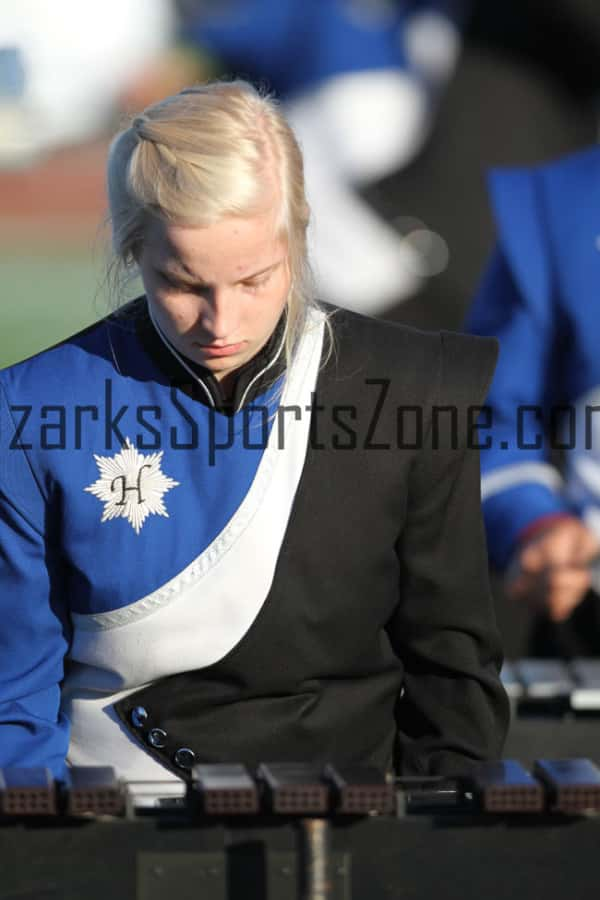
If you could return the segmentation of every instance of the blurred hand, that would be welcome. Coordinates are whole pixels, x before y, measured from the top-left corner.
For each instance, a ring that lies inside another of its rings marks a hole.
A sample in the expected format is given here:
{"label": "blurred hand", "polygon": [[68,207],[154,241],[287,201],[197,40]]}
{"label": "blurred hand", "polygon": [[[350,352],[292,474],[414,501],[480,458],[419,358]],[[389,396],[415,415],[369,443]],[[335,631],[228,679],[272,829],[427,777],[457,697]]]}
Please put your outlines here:
{"label": "blurred hand", "polygon": [[545,610],[551,621],[560,622],[569,617],[591,586],[591,578],[588,566],[593,557],[600,553],[600,542],[594,533],[576,516],[568,516],[553,523],[522,545],[506,576],[505,586],[509,597],[528,604],[538,610]]}

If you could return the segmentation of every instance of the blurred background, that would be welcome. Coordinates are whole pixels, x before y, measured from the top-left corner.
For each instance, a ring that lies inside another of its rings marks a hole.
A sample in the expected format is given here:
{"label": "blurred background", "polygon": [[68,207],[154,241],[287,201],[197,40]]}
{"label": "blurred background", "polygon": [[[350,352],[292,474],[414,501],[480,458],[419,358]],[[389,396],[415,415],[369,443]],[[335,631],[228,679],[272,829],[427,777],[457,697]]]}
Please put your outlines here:
{"label": "blurred background", "polygon": [[100,4],[61,0],[3,0],[0,12],[0,365],[6,365],[49,345],[106,313],[107,299],[103,284],[109,241],[105,220],[104,167],[108,142],[127,115],[188,84],[216,76],[243,76],[262,83],[280,97],[300,138],[305,154],[309,198],[312,206],[311,243],[320,296],[346,306],[425,327],[460,328],[495,235],[486,192],[486,171],[490,166],[539,162],[597,141],[600,82],[600,4],[595,0],[207,0],[108,0]]}

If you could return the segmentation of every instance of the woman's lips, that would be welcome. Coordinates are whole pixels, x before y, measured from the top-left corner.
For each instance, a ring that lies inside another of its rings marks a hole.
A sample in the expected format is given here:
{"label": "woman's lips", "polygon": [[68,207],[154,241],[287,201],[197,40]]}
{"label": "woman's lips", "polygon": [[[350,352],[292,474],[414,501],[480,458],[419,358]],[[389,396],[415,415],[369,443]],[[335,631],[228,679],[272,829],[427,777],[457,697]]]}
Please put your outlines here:
{"label": "woman's lips", "polygon": [[212,358],[222,357],[234,355],[239,352],[244,347],[244,342],[222,345],[208,344],[204,345],[200,344],[196,344],[205,357]]}

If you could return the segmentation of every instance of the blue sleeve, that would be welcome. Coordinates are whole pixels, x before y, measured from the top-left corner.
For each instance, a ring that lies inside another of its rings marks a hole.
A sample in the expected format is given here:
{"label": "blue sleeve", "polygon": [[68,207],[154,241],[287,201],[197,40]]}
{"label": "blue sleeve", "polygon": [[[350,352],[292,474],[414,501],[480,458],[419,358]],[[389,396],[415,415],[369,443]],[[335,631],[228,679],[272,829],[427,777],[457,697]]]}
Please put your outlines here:
{"label": "blue sleeve", "polygon": [[47,507],[24,450],[14,446],[14,425],[8,403],[0,386],[0,623],[0,766],[47,766],[58,778],[64,774],[69,737],[68,721],[60,714],[60,683],[63,676],[63,661],[68,645],[68,631],[63,601],[60,554],[46,535]]}
{"label": "blue sleeve", "polygon": [[[544,247],[532,239],[533,235],[511,229],[503,235],[485,274],[467,321],[467,328],[472,334],[496,336],[500,343],[499,361],[487,401],[488,412],[481,419],[484,426],[480,434],[483,508],[491,562],[500,569],[508,564],[521,531],[541,517],[571,510],[561,494],[562,478],[550,458],[547,415],[551,400],[551,363],[556,341],[556,322],[543,260],[538,258]],[[518,213],[506,209],[500,211],[500,225],[504,214],[512,221]],[[525,208],[520,214],[526,217],[529,211]]]}
{"label": "blue sleeve", "polygon": [[180,33],[182,40],[206,49],[225,61],[226,65],[243,76],[260,81],[267,79],[270,87],[279,93],[288,95],[305,89],[341,73],[393,67],[406,68],[407,62],[402,44],[400,30],[404,20],[404,6],[392,6],[384,12],[356,9],[341,0],[304,0],[303,4],[292,0],[234,0],[224,7],[217,3],[212,10],[199,11],[193,7],[182,19]]}

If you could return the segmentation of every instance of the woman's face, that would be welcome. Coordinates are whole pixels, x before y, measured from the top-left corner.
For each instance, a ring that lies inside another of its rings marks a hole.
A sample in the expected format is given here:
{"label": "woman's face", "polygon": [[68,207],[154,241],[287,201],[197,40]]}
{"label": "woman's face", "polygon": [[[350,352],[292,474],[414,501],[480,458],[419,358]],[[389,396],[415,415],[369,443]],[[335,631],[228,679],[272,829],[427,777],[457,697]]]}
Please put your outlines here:
{"label": "woman's face", "polygon": [[284,240],[275,236],[274,219],[275,211],[246,218],[229,217],[207,227],[182,226],[155,219],[148,225],[139,261],[146,296],[155,318],[167,337],[180,353],[207,368],[221,381],[254,356],[270,338],[284,308],[290,285],[287,247]]}

